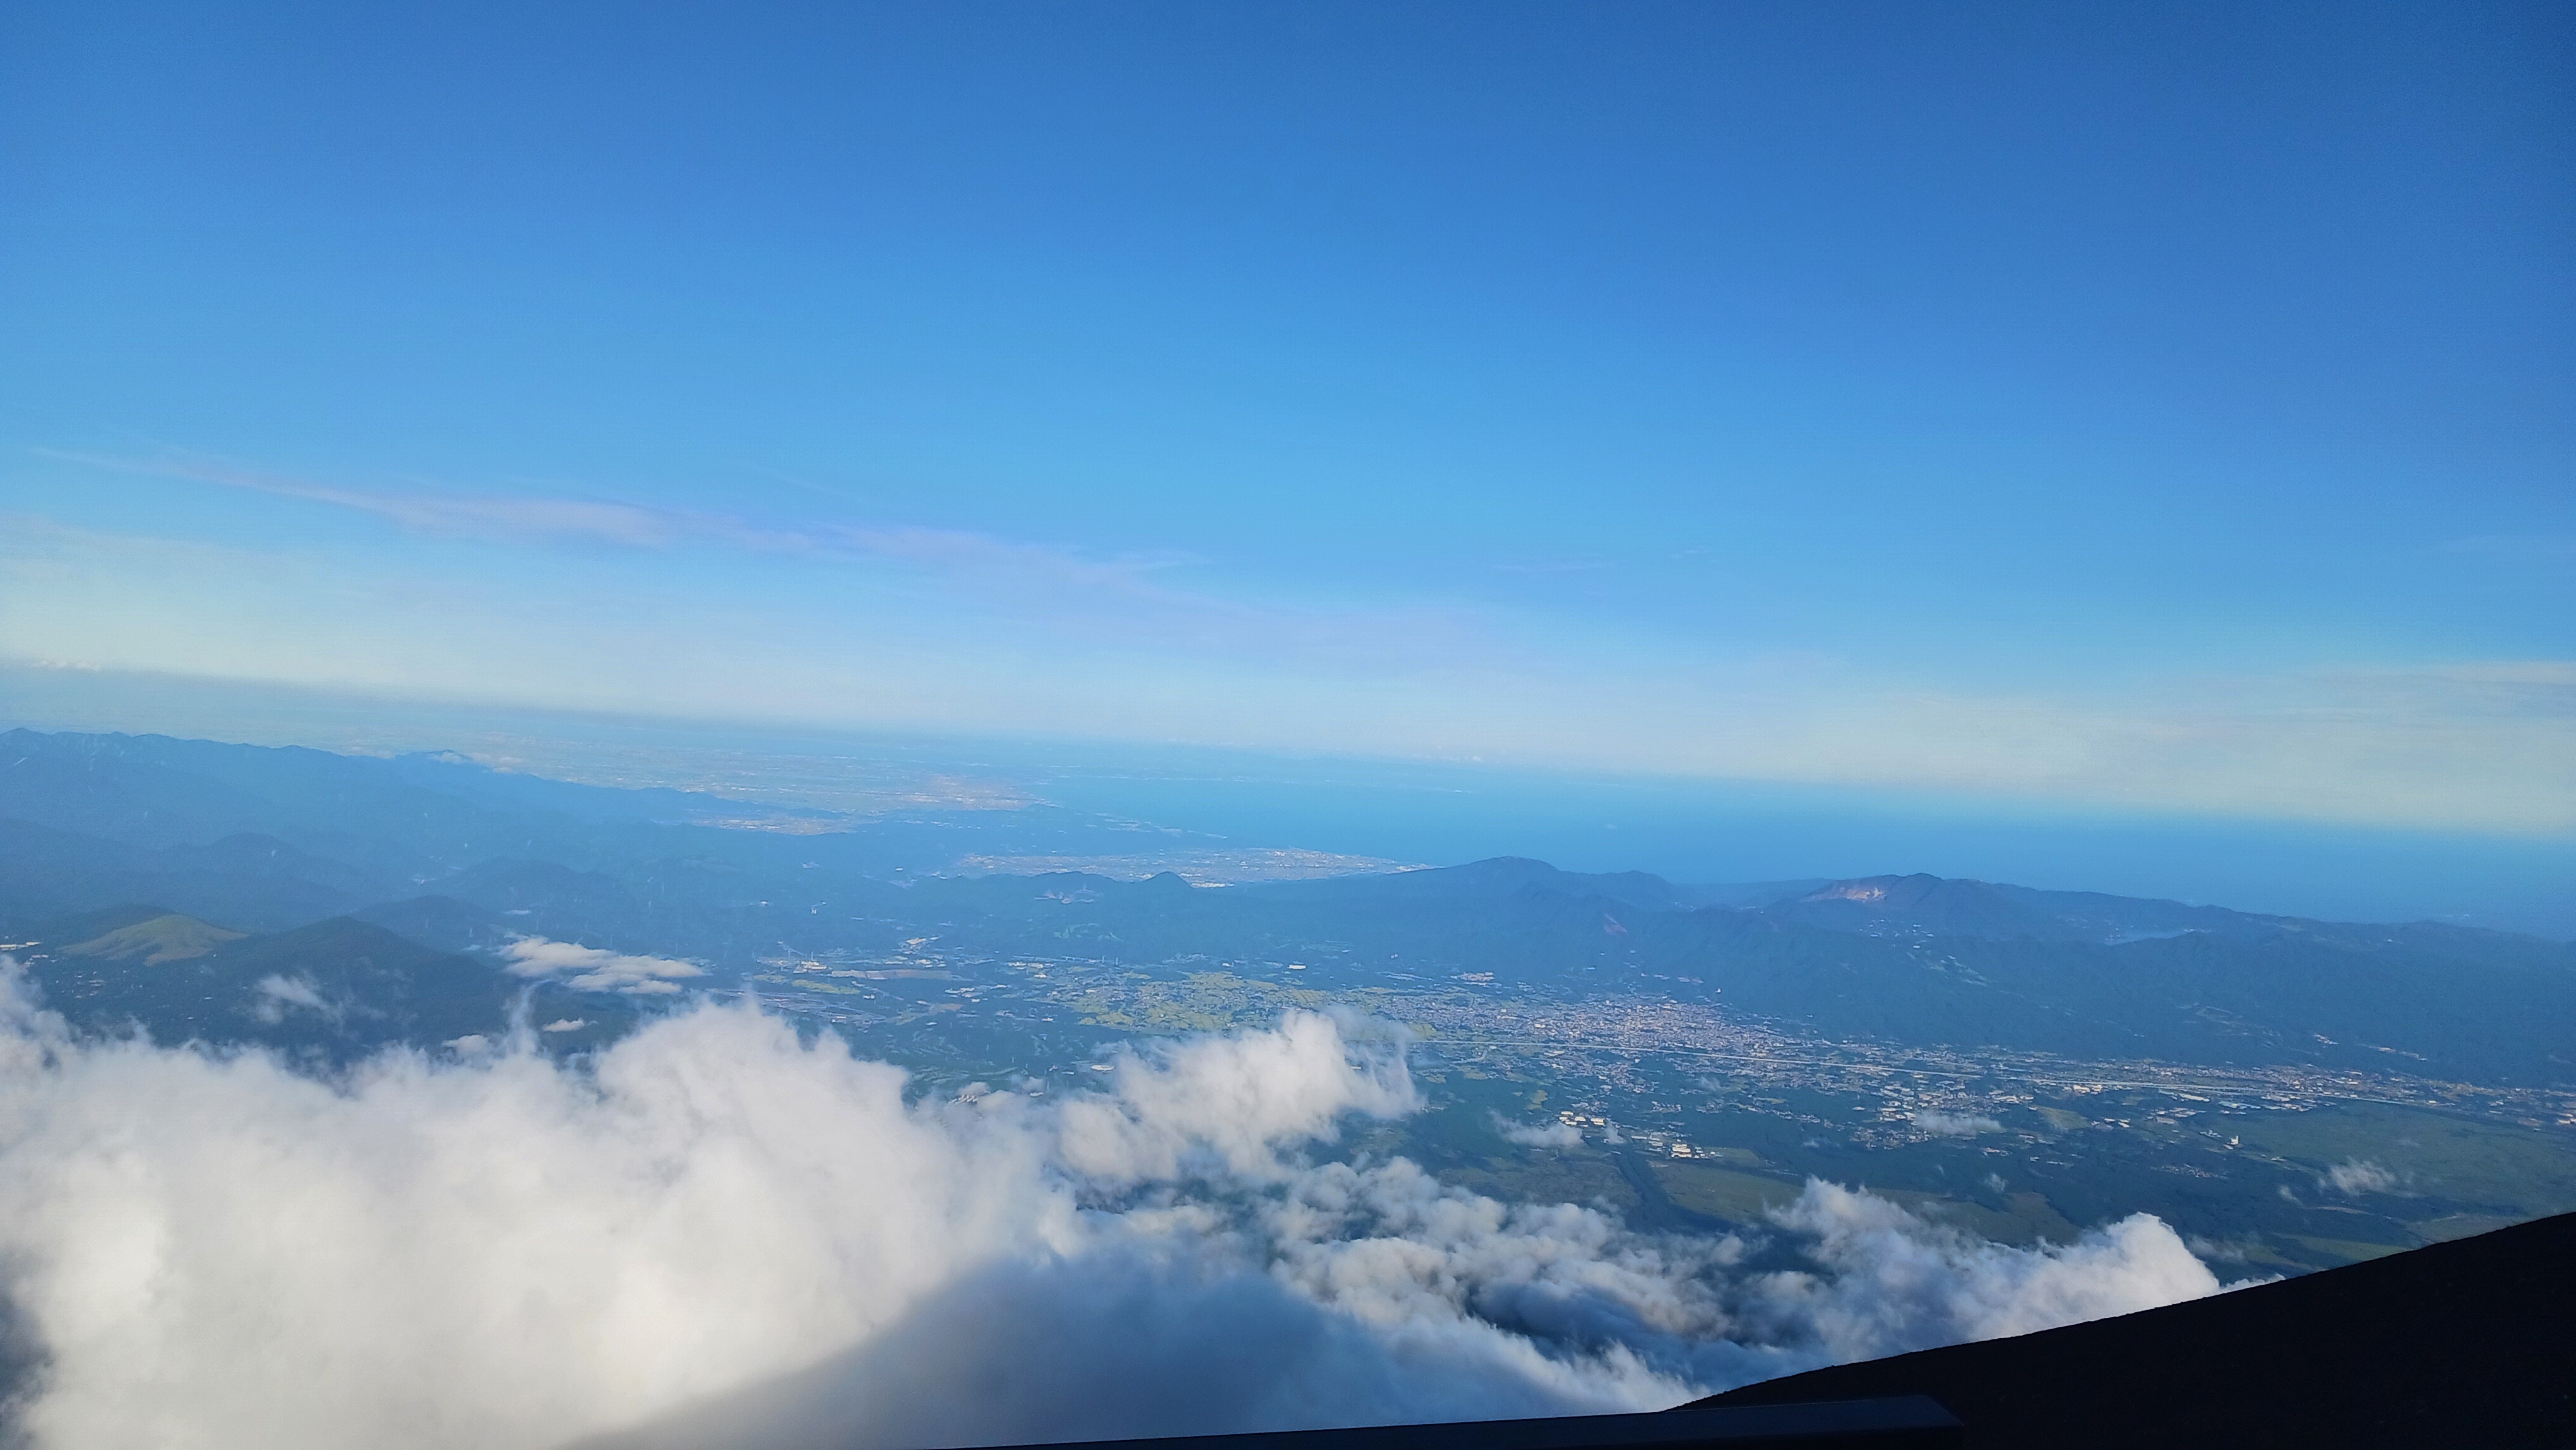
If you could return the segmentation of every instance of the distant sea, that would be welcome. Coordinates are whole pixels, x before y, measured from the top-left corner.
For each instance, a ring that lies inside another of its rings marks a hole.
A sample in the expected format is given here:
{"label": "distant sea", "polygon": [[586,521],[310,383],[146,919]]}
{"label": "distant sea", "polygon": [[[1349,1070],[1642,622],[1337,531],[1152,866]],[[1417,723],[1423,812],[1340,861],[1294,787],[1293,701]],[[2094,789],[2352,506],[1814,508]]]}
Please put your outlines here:
{"label": "distant sea", "polygon": [[508,768],[596,783],[714,789],[748,799],[863,815],[937,808],[1006,809],[1037,802],[1213,835],[1240,847],[1293,848],[1440,865],[1511,854],[1584,871],[1646,870],[1683,882],[1738,882],[1912,872],[2219,904],[2245,910],[2358,921],[2435,919],[2576,940],[2576,839],[2403,831],[2178,814],[2085,812],[1989,797],[1758,782],[1627,778],[1570,774],[1466,762],[1299,757],[1198,747],[764,727],[462,705],[153,675],[0,666],[0,727],[146,733],[369,753],[451,749]]}

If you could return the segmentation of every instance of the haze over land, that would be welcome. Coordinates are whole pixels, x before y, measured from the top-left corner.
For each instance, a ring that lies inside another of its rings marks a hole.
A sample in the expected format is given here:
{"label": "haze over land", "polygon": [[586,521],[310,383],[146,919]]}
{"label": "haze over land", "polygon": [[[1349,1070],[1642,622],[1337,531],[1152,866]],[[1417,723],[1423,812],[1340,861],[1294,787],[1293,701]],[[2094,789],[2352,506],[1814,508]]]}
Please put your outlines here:
{"label": "haze over land", "polygon": [[[2438,920],[2576,939],[2576,838],[2391,830],[2177,813],[2118,815],[2012,806],[1969,796],[1520,770],[1486,764],[988,737],[755,729],[730,724],[508,709],[145,674],[0,666],[0,702],[39,730],[142,733],[300,745],[371,755],[457,751],[495,768],[618,787],[687,789],[716,797],[699,818],[765,821],[781,829],[817,830],[924,810],[1013,811],[1042,800],[1109,820],[1150,820],[1174,835],[1093,839],[1072,859],[1198,873],[1196,851],[1291,850],[1410,864],[1521,854],[1580,871],[1650,870],[1676,880],[1833,879],[1895,870],[2233,905],[2278,914],[2345,920]],[[1238,859],[1206,879],[1232,879],[1253,868]],[[939,855],[908,863],[916,870],[956,859]]]}

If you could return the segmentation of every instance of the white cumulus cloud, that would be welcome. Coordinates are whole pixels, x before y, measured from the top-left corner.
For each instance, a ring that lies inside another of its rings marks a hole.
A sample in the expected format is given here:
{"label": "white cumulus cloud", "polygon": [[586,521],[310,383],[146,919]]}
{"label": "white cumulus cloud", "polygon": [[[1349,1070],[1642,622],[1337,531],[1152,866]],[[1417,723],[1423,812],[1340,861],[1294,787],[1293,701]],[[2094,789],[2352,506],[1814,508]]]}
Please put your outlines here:
{"label": "white cumulus cloud", "polygon": [[1522,1146],[1556,1148],[1571,1148],[1581,1145],[1582,1139],[1580,1131],[1569,1123],[1521,1124],[1504,1118],[1498,1113],[1491,1115],[1496,1131],[1507,1141]]}
{"label": "white cumulus cloud", "polygon": [[570,974],[568,985],[581,990],[622,992],[632,995],[675,994],[682,990],[678,980],[705,975],[703,969],[691,963],[674,959],[625,954],[536,936],[516,937],[502,949],[508,972],[530,978]]}
{"label": "white cumulus cloud", "polygon": [[1391,1116],[1418,1106],[1399,1041],[1329,1017],[1292,1013],[1276,1028],[1122,1053],[1092,1092],[921,1099],[902,1072],[746,1006],[702,1005],[651,1024],[582,1064],[555,1063],[524,1039],[467,1055],[394,1050],[327,1082],[266,1053],[81,1040],[32,1003],[13,967],[0,980],[0,1294],[33,1362],[4,1395],[33,1447],[551,1447],[570,1443],[909,1446],[1654,1408],[1773,1372],[2166,1303],[2221,1287],[2163,1224],[2141,1215],[2042,1250],[2006,1249],[1924,1221],[1883,1200],[1816,1182],[1763,1233],[1795,1248],[1811,1269],[1754,1274],[1746,1238],[1640,1234],[1596,1207],[1508,1204],[1445,1184],[1406,1159],[1316,1159],[1348,1114]]}
{"label": "white cumulus cloud", "polygon": [[2212,1273],[2160,1219],[2138,1213],[2082,1235],[2074,1243],[2021,1250],[1987,1242],[1953,1227],[1926,1223],[1889,1200],[1812,1181],[1800,1199],[1777,1216],[1784,1227],[1814,1236],[1819,1273],[1778,1274],[1763,1302],[1767,1312],[1789,1312],[1801,1327],[1815,1332],[1835,1359],[1874,1357],[1955,1342],[2015,1335],[2204,1296],[2222,1287]]}
{"label": "white cumulus cloud", "polygon": [[2368,1192],[2385,1192],[2397,1187],[2398,1179],[2393,1172],[2374,1162],[2357,1159],[2350,1159],[2328,1167],[2321,1182],[2348,1196]]}
{"label": "white cumulus cloud", "polygon": [[336,1019],[340,1012],[321,996],[315,984],[307,977],[289,978],[280,974],[272,974],[259,979],[254,986],[256,997],[252,1015],[261,1022],[273,1024],[283,1021],[286,1011],[293,1009],[309,1010]]}
{"label": "white cumulus cloud", "polygon": [[2000,1131],[2002,1126],[1996,1118],[1984,1115],[1948,1113],[1936,1110],[1920,1110],[1911,1115],[1912,1124],[1923,1131],[1940,1136],[1971,1137],[1982,1133]]}

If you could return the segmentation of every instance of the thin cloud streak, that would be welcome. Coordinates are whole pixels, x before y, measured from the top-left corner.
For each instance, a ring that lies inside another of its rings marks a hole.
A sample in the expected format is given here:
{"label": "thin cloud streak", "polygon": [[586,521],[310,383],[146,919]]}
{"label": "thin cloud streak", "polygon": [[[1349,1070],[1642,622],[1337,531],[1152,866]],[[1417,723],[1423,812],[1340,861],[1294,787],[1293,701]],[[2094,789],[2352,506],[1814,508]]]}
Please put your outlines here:
{"label": "thin cloud streak", "polygon": [[587,545],[642,552],[667,551],[693,544],[835,564],[890,567],[927,580],[960,604],[1018,614],[1030,627],[1098,636],[1151,647],[1401,665],[1496,657],[1501,646],[1488,627],[1458,611],[1438,608],[1336,609],[1248,601],[1160,584],[1153,575],[1205,561],[1173,551],[1097,555],[1067,546],[1009,539],[977,531],[899,524],[811,523],[792,527],[756,524],[734,516],[613,501],[419,491],[397,493],[329,486],[185,456],[137,459],[40,448],[44,457],[123,473],[204,483],[346,509],[383,519],[420,536],[534,547]]}
{"label": "thin cloud streak", "polygon": [[323,485],[188,457],[124,458],[65,450],[37,449],[39,456],[121,473],[210,484],[353,510],[388,520],[407,529],[432,536],[528,544],[574,542],[602,543],[631,548],[664,548],[692,531],[684,515],[629,504],[591,500],[364,491]]}
{"label": "thin cloud streak", "polygon": [[[676,588],[669,546],[558,550],[538,569],[500,555],[433,559],[111,534],[19,514],[0,530],[0,621],[18,658],[534,707],[782,723],[1141,741],[1955,794],[2057,807],[2544,835],[2576,833],[2576,660],[2500,658],[2045,684],[2016,691],[1939,688],[1826,657],[1727,658],[1722,641],[1651,652],[1596,632],[1514,642],[1437,611],[1306,610],[1241,603],[1169,588],[1152,574],[1169,561],[1107,560],[960,531],[847,525],[833,542],[796,545],[812,566],[741,566],[723,590]],[[617,516],[629,538],[678,538],[677,525]]]}
{"label": "thin cloud streak", "polygon": [[1678,660],[1660,672],[1564,655],[1491,664],[1388,665],[1388,655],[1213,653],[1197,641],[1091,625],[1045,638],[1011,615],[972,615],[933,602],[859,620],[790,579],[726,618],[615,572],[472,579],[371,568],[323,556],[88,533],[24,517],[0,531],[0,620],[23,659],[534,707],[764,722],[1109,739],[1953,793],[2047,805],[2473,831],[2567,834],[2576,820],[2576,661],[2463,661],[2393,669],[2143,681],[2112,691],[1974,695],[1901,686],[1851,666],[1767,669]]}

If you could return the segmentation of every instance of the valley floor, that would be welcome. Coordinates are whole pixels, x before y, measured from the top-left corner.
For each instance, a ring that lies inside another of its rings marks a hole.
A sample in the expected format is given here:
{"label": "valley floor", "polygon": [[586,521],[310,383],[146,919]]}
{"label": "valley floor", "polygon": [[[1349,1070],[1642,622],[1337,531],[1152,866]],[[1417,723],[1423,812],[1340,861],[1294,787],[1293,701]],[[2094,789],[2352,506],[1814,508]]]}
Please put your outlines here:
{"label": "valley floor", "polygon": [[2301,1273],[2576,1208],[2576,1092],[2465,1086],[2399,1074],[2072,1060],[2036,1054],[1830,1041],[1709,1006],[1634,993],[1606,997],[1357,971],[1331,963],[1169,963],[1150,968],[1096,960],[966,958],[925,943],[902,953],[774,959],[747,984],[768,1006],[842,1031],[860,1051],[911,1067],[925,1092],[954,1092],[973,1082],[1039,1093],[1080,1085],[1118,1041],[1266,1023],[1288,1008],[1345,1007],[1406,1030],[1428,1111],[1349,1139],[1342,1153],[1410,1156],[1454,1183],[1511,1199],[1605,1204],[1640,1226],[1681,1231],[1755,1230],[1811,1176],[1870,1189],[1999,1242],[2067,1241],[2081,1228],[2143,1210],[2171,1222],[2206,1259],[2256,1272]]}

